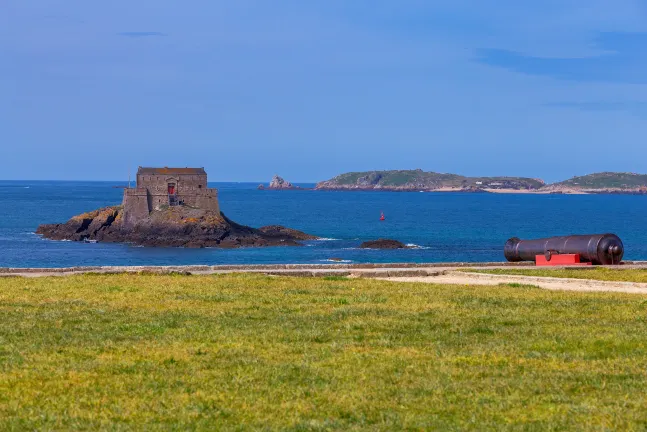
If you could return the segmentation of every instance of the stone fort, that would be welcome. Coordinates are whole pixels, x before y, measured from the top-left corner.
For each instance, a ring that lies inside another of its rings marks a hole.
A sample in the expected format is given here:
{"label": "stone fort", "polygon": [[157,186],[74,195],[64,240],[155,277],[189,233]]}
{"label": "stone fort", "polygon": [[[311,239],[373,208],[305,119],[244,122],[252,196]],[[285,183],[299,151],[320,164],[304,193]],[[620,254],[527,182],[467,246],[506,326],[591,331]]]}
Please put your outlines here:
{"label": "stone fort", "polygon": [[125,188],[123,201],[124,213],[124,223],[130,224],[147,217],[152,211],[175,206],[186,206],[210,211],[220,214],[217,189],[207,187],[207,174],[203,168],[153,168],[139,167],[137,172],[135,188]]}

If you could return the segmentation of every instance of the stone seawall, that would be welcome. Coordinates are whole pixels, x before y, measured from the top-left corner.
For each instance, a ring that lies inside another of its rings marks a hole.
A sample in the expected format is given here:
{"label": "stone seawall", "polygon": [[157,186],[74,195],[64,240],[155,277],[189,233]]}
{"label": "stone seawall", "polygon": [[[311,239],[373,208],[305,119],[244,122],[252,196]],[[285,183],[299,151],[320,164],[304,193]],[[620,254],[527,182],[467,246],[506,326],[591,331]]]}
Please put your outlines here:
{"label": "stone seawall", "polygon": [[188,274],[256,273],[271,274],[293,276],[325,276],[329,275],[346,276],[356,273],[377,272],[381,274],[397,272],[402,275],[415,276],[437,271],[434,269],[484,267],[527,267],[529,263],[516,263],[492,262],[490,263],[394,263],[364,264],[288,264],[266,265],[220,265],[150,266],[86,266],[62,268],[0,268],[0,276],[31,276],[59,276],[90,273],[99,274],[132,273],[172,274],[177,273]]}
{"label": "stone seawall", "polygon": [[[307,277],[323,277],[330,276],[353,277],[415,277],[436,276],[452,270],[471,268],[475,269],[492,268],[534,268],[534,263],[484,262],[478,263],[456,262],[452,263],[390,263],[368,264],[320,264],[316,265],[304,264],[252,265],[214,265],[156,266],[98,266],[55,268],[0,268],[0,277],[28,277],[67,276],[85,274],[122,274],[124,273],[169,275],[167,274],[201,275],[239,273],[253,273],[282,276]],[[629,261],[620,266],[605,266],[610,268],[637,269],[647,269],[647,261]],[[597,267],[579,267],[583,272]]]}

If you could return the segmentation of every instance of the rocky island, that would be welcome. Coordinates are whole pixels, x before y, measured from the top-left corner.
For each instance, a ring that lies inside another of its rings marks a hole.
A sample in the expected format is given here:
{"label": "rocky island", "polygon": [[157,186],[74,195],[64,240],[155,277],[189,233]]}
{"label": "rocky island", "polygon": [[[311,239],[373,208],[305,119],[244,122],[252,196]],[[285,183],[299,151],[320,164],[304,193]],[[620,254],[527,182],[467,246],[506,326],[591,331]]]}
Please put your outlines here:
{"label": "rocky island", "polygon": [[544,194],[647,194],[647,175],[630,173],[601,172],[573,178],[565,181],[549,184],[540,179],[521,177],[468,177],[456,174],[426,172],[419,169],[415,170],[381,171],[353,172],[342,174],[326,181],[319,182],[316,186],[315,190],[361,190],[455,192],[527,193]]}
{"label": "rocky island", "polygon": [[137,175],[137,187],[124,190],[124,200],[121,206],[107,207],[74,217],[65,223],[40,225],[36,232],[45,238],[55,240],[125,243],[147,246],[186,247],[218,247],[225,248],[269,246],[301,246],[301,241],[317,239],[317,237],[292,229],[276,225],[257,229],[235,223],[220,212],[216,189],[207,188],[207,176],[203,169],[185,168],[140,168]]}
{"label": "rocky island", "polygon": [[577,176],[568,180],[548,185],[543,190],[547,193],[582,194],[647,194],[647,175],[634,173],[604,172],[581,176]]}
{"label": "rocky island", "polygon": [[473,192],[497,190],[524,190],[529,191],[538,190],[546,184],[541,179],[514,177],[468,177],[455,174],[428,172],[418,169],[416,170],[379,171],[361,172],[353,172],[340,175],[330,180],[318,183],[315,189],[320,190],[377,190],[400,191],[452,191]]}
{"label": "rocky island", "polygon": [[271,181],[267,187],[261,183],[258,187],[259,190],[303,190],[303,188],[294,185],[278,175],[274,175]]}

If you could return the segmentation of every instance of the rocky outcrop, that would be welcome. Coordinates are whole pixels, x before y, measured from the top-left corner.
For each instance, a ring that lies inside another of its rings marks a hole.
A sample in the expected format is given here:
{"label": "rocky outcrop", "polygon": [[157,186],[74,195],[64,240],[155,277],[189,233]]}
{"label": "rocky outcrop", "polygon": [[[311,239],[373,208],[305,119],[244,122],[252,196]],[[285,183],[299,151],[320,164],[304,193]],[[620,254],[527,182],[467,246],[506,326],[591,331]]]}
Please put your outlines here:
{"label": "rocky outcrop", "polygon": [[89,241],[123,243],[155,247],[217,247],[224,248],[278,246],[299,246],[301,240],[309,240],[318,238],[302,232],[280,226],[273,226],[257,229],[235,223],[223,215],[207,211],[179,206],[150,213],[149,217],[141,220],[131,226],[123,223],[123,207],[108,207],[74,217],[64,224],[39,225],[36,233],[48,239],[56,240]]}
{"label": "rocky outcrop", "polygon": [[456,192],[465,193],[487,193],[490,191],[474,186],[469,186],[456,191]]}
{"label": "rocky outcrop", "polygon": [[276,190],[299,189],[301,189],[300,188],[287,181],[281,177],[277,175],[275,175],[272,179],[267,189]]}
{"label": "rocky outcrop", "polygon": [[278,237],[285,236],[293,238],[296,240],[316,240],[320,238],[297,230],[278,225],[272,225],[259,228],[259,231],[265,234]]}
{"label": "rocky outcrop", "polygon": [[390,239],[380,239],[376,240],[368,241],[362,243],[359,248],[366,249],[403,249],[410,248],[403,243],[399,241]]}

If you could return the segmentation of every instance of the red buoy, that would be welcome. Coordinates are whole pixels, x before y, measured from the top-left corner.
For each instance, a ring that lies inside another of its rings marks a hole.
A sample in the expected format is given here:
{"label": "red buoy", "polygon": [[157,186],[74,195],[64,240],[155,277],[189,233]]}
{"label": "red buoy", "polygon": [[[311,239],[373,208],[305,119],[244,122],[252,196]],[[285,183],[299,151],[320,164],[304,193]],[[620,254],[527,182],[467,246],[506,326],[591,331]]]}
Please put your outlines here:
{"label": "red buoy", "polygon": [[385,219],[384,213],[382,212],[381,211],[380,221],[384,221]]}

